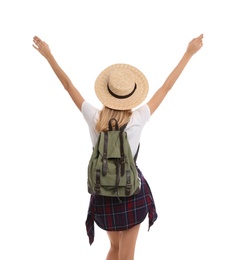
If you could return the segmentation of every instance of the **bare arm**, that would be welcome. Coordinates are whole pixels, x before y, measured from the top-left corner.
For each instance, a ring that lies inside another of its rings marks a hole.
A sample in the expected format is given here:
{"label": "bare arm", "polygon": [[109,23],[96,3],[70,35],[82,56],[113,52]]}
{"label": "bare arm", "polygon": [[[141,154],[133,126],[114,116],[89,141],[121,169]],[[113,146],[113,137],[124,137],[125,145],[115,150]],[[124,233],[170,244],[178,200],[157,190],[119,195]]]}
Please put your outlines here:
{"label": "bare arm", "polygon": [[187,49],[181,59],[177,65],[167,78],[162,86],[161,86],[147,103],[150,109],[151,115],[152,115],[159,106],[167,94],[181,74],[187,64],[193,55],[201,48],[203,44],[202,43],[203,35],[202,33],[199,37],[195,38],[191,41],[189,43]]}
{"label": "bare arm", "polygon": [[33,45],[33,46],[41,55],[45,57],[48,62],[56,75],[66,90],[69,94],[80,111],[81,109],[82,104],[84,100],[84,99],[79,92],[75,87],[68,76],[67,75],[61,68],[58,64],[51,52],[49,47],[48,44],[41,40],[39,37],[35,36],[33,39],[34,44]]}

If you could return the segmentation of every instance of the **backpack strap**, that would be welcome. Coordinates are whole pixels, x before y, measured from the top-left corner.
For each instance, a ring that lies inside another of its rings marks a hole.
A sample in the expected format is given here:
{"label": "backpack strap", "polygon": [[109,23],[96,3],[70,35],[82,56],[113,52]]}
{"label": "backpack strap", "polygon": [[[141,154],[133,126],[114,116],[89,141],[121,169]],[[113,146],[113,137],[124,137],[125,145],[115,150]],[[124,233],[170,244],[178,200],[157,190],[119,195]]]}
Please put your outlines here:
{"label": "backpack strap", "polygon": [[120,127],[120,131],[124,131],[124,130],[126,127],[128,123],[124,124],[124,125]]}
{"label": "backpack strap", "polygon": [[129,196],[130,195],[131,185],[132,187],[131,182],[130,170],[127,170],[126,175],[126,187],[125,192],[126,196]]}
{"label": "backpack strap", "polygon": [[100,171],[98,168],[96,171],[96,179],[95,190],[95,194],[98,195],[100,194]]}
{"label": "backpack strap", "polygon": [[123,142],[124,144],[123,139],[123,131],[120,131],[119,135],[120,141],[120,150],[121,156],[120,160],[121,170],[121,176],[123,176],[125,172],[125,160],[124,147]]}
{"label": "backpack strap", "polygon": [[107,151],[108,145],[108,133],[106,132],[104,132],[104,147],[103,152],[102,163],[103,161],[102,168],[102,173],[104,177],[107,173],[108,167]]}
{"label": "backpack strap", "polygon": [[138,145],[138,147],[134,157],[134,162],[136,163],[139,150],[140,146],[140,142]]}
{"label": "backpack strap", "polygon": [[[104,132],[104,145],[103,154],[103,158],[102,173],[104,177],[107,174],[108,168],[107,149],[108,151],[108,133],[106,132]],[[112,125],[112,121],[115,121],[115,130],[116,130],[120,129],[118,127],[118,122],[115,118],[111,118],[109,121],[108,125],[109,131],[112,131],[113,129]]]}
{"label": "backpack strap", "polygon": [[120,145],[121,157],[120,161],[121,167],[121,176],[123,176],[125,172],[125,156],[124,152],[123,139],[123,133],[128,123],[124,124],[124,125],[120,127]]}

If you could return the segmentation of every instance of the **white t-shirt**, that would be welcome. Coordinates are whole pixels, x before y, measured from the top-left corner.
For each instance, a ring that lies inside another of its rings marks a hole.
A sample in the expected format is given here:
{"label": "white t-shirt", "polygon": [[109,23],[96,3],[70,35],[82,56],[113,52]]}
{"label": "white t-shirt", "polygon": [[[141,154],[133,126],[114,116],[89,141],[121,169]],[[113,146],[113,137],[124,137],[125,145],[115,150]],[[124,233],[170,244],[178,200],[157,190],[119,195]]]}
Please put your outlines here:
{"label": "white t-shirt", "polygon": [[[128,123],[125,129],[126,130],[131,149],[133,156],[135,155],[139,143],[142,130],[146,122],[148,122],[150,118],[150,110],[147,104],[145,104],[134,110]],[[95,129],[95,126],[99,116],[99,110],[86,101],[84,101],[82,105],[81,111],[88,125],[91,139],[93,147],[94,147],[98,138],[99,134]]]}

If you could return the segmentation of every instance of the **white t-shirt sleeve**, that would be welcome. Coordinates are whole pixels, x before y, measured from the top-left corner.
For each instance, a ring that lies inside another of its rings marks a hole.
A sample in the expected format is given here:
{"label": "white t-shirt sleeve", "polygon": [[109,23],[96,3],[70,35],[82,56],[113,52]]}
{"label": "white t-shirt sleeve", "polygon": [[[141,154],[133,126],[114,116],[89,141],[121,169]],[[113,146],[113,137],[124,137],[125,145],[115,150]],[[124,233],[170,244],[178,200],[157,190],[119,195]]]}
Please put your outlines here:
{"label": "white t-shirt sleeve", "polygon": [[144,126],[146,122],[148,122],[150,119],[150,110],[148,105],[146,104],[143,105],[134,111],[133,112],[133,118],[136,124],[137,121],[139,125]]}
{"label": "white t-shirt sleeve", "polygon": [[95,144],[98,138],[98,133],[95,129],[96,123],[98,119],[99,114],[99,110],[86,101],[84,101],[81,108],[81,111],[85,120],[86,121],[89,128],[89,130],[92,142],[92,145],[95,146]]}
{"label": "white t-shirt sleeve", "polygon": [[126,128],[126,130],[128,137],[130,145],[132,152],[133,155],[135,155],[138,145],[139,144],[142,131],[142,130],[145,125],[150,119],[150,110],[147,104],[145,104],[138,108],[139,109],[134,110],[130,120]]}

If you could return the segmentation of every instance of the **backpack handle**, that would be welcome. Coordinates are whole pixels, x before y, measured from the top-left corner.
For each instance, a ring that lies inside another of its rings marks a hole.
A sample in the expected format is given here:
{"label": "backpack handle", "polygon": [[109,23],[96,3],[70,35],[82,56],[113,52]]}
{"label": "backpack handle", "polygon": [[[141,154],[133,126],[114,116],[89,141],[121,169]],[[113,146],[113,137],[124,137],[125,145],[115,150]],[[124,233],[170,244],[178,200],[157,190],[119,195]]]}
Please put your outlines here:
{"label": "backpack handle", "polygon": [[109,121],[109,131],[112,131],[113,129],[112,125],[112,121],[115,121],[115,130],[119,130],[118,123],[118,122],[115,118],[111,118]]}
{"label": "backpack handle", "polygon": [[[113,130],[112,123],[112,121],[115,121],[115,130],[119,130],[118,122],[115,118],[111,118],[109,121],[109,131]],[[122,126],[120,128],[121,131],[125,131],[124,130],[127,125],[127,123]]]}

